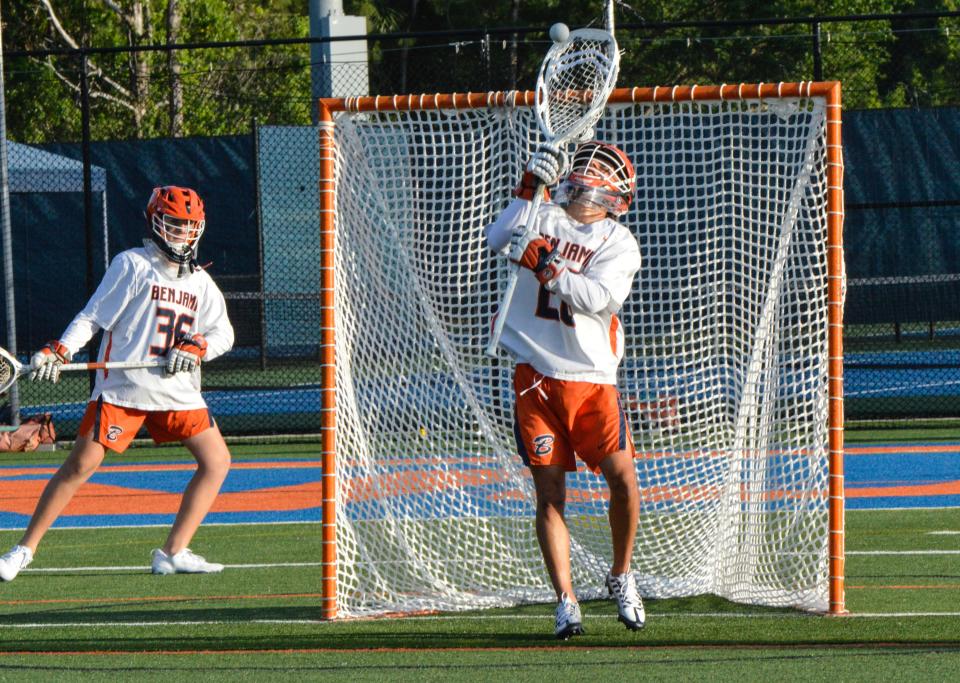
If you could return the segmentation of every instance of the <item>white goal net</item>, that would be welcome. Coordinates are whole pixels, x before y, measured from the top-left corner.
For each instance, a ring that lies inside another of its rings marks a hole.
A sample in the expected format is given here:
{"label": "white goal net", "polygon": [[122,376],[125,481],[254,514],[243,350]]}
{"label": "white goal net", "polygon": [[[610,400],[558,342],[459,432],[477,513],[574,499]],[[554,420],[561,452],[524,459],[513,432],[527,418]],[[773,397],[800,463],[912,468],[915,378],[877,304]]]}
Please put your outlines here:
{"label": "white goal net", "polygon": [[[620,316],[627,339],[618,382],[636,446],[641,509],[633,566],[642,594],[655,599],[708,593],[741,602],[825,611],[829,608],[828,389],[827,107],[821,97],[611,104],[595,135],[624,149],[638,169],[638,194],[623,221],[637,236],[644,263]],[[340,616],[476,608],[555,600],[535,537],[533,487],[514,442],[510,358],[490,359],[483,352],[509,266],[485,247],[481,230],[502,211],[539,136],[532,112],[521,105],[472,108],[335,113],[335,278],[337,521],[337,603]],[[574,585],[581,600],[607,595],[602,583],[611,561],[606,484],[583,467],[568,477],[567,522],[570,528]]]}

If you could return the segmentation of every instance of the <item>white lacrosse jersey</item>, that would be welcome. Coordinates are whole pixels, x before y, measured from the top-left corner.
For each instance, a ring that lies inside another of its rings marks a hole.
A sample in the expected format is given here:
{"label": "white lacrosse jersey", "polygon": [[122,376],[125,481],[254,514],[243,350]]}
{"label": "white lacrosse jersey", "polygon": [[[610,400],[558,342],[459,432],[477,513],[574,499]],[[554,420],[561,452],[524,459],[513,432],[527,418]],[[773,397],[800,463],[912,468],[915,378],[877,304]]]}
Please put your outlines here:
{"label": "white lacrosse jersey", "polygon": [[[177,336],[183,333],[200,333],[206,338],[208,345],[203,361],[210,361],[228,351],[233,346],[234,332],[228,318],[224,297],[208,273],[200,270],[179,276],[179,266],[168,260],[150,240],[144,240],[144,247],[123,251],[113,259],[97,289],[85,307],[69,325],[60,340],[73,354],[83,347],[99,329],[104,331],[98,355],[98,361],[131,361],[164,359]],[[123,370],[98,370],[91,401],[102,397],[106,403],[149,411],[199,409],[207,406],[200,392],[200,366],[193,371],[167,375],[163,367]]]}
{"label": "white lacrosse jersey", "polygon": [[[589,224],[579,224],[560,206],[543,202],[535,224],[535,231],[557,247],[564,261],[564,271],[547,286],[542,286],[530,269],[520,268],[518,281],[499,343],[519,362],[529,364],[541,374],[556,379],[616,385],[616,372],[624,352],[624,334],[616,314],[631,291],[634,279],[642,264],[637,240],[625,226],[609,218]],[[527,224],[531,202],[519,198],[510,204],[495,222],[485,228],[488,244],[495,252],[509,249],[510,236],[516,227]]]}

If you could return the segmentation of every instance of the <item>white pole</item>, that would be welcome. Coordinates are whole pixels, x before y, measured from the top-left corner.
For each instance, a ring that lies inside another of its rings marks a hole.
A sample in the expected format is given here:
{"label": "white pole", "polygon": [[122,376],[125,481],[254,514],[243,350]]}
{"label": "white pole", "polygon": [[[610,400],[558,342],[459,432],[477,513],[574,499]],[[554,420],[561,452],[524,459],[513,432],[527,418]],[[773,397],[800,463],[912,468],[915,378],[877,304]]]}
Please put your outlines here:
{"label": "white pole", "polygon": [[605,29],[613,35],[615,27],[614,12],[614,8],[615,0],[607,0],[605,11]]}
{"label": "white pole", "polygon": [[[12,254],[12,234],[9,201],[9,190],[7,144],[5,121],[5,106],[2,51],[2,28],[0,28],[0,220],[2,226],[3,274],[4,279],[7,331],[7,347],[14,356],[17,354],[13,259]],[[15,381],[11,388],[9,395],[12,425],[20,425],[18,386]]]}
{"label": "white pole", "polygon": [[[369,73],[366,34],[366,17],[344,15],[341,0],[310,0],[309,10],[310,32],[311,37],[324,37],[333,38],[351,36],[359,36],[359,40],[339,40],[311,44],[312,98],[365,96],[369,94]],[[316,125],[318,113],[314,106],[312,119]]]}

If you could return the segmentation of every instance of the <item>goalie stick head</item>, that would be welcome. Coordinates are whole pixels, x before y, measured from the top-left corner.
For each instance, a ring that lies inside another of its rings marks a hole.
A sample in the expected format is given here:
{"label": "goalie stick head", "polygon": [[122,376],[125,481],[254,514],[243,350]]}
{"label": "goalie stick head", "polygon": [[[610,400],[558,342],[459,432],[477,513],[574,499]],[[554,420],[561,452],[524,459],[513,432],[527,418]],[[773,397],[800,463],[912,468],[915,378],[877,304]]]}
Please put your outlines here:
{"label": "goalie stick head", "polygon": [[167,258],[177,264],[186,264],[195,258],[197,246],[205,228],[205,216],[203,202],[193,189],[175,186],[162,186],[154,189],[146,207],[145,214],[148,221],[151,237]]}
{"label": "goalie stick head", "polygon": [[6,349],[0,348],[0,395],[5,394],[17,380],[23,369],[22,364],[9,352]]}
{"label": "goalie stick head", "polygon": [[616,146],[596,141],[579,144],[574,154],[570,171],[554,194],[553,201],[563,207],[573,203],[589,204],[601,208],[613,216],[619,216],[626,212],[631,202],[636,189],[636,173],[630,160],[625,153]]}
{"label": "goalie stick head", "polygon": [[584,28],[571,31],[564,41],[554,43],[545,57],[538,75],[534,111],[540,131],[551,141],[578,139],[585,131],[591,130],[603,113],[608,98],[615,86],[619,67],[620,53],[615,39],[611,33],[600,29]]}

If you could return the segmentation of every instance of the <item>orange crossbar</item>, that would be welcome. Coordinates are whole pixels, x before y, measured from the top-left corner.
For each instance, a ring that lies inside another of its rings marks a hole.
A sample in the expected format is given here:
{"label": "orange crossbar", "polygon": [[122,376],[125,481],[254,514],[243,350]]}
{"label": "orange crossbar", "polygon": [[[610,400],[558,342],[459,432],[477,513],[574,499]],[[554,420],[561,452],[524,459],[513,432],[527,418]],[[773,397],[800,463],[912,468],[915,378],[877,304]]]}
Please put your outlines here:
{"label": "orange crossbar", "polygon": [[[846,614],[844,582],[845,551],[843,450],[844,446],[842,338],[845,272],[843,258],[843,164],[841,142],[841,84],[835,81],[823,82],[804,81],[795,83],[726,84],[716,86],[669,86],[618,88],[608,97],[609,104],[699,101],[735,101],[792,98],[823,97],[827,106],[828,220],[828,269],[829,499],[829,614]],[[335,112],[392,111],[483,108],[488,107],[530,107],[536,102],[534,91],[496,92],[378,96],[343,98],[320,98],[317,103],[320,132],[320,200],[321,226],[323,393],[322,441],[323,511],[323,618],[337,617],[336,543],[335,373],[333,299],[334,237],[334,208],[335,204],[333,116]]]}

